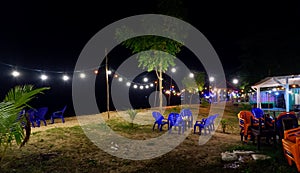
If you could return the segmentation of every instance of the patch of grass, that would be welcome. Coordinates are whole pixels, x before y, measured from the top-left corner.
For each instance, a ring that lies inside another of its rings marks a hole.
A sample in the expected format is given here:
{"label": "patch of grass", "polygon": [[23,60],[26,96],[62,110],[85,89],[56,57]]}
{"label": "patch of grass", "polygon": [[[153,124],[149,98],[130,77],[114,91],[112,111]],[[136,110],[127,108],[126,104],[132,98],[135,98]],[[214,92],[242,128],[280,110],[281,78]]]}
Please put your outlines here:
{"label": "patch of grass", "polygon": [[[158,157],[146,160],[132,160],[122,159],[111,155],[100,149],[91,141],[86,136],[82,128],[107,128],[104,123],[92,124],[92,125],[68,127],[49,129],[45,131],[36,132],[31,136],[30,141],[24,148],[20,149],[16,146],[9,150],[8,154],[0,168],[0,173],[13,172],[54,172],[52,173],[61,172],[124,172],[202,172],[206,173],[215,172],[220,172],[225,173],[230,172],[296,172],[297,170],[295,166],[290,167],[284,157],[282,151],[282,145],[275,148],[268,146],[261,146],[261,153],[269,155],[273,159],[262,161],[252,161],[236,169],[224,169],[224,164],[221,159],[220,153],[225,151],[240,150],[251,150],[256,151],[256,146],[250,142],[247,144],[241,144],[239,134],[225,134],[217,132],[206,144],[199,146],[198,142],[201,137],[197,134],[191,134],[181,143],[174,149],[169,152]],[[142,125],[134,124],[132,129],[130,123],[121,118],[114,117],[105,122],[109,127],[121,135],[132,139],[143,140],[159,136],[167,132],[166,130],[160,132],[156,129],[152,132],[152,124],[148,125]],[[238,108],[228,105],[225,110],[224,116],[227,120],[238,127],[237,114]],[[200,108],[201,116],[208,114],[209,109],[201,106]],[[153,149],[158,150],[152,141],[147,141],[144,147],[153,147]],[[167,145],[169,141],[161,140]],[[195,112],[195,107],[190,109]]]}
{"label": "patch of grass", "polygon": [[173,112],[178,113],[180,113],[181,109],[181,107],[179,106],[173,106],[175,107],[166,108],[165,112],[162,114],[167,117],[168,117],[169,114]]}

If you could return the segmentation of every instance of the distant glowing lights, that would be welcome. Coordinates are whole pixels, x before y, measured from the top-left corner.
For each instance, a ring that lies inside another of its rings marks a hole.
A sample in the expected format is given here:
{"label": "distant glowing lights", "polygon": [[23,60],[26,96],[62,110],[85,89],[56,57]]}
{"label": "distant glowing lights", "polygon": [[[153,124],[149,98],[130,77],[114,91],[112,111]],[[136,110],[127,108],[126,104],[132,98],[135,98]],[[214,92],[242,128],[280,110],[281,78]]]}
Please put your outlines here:
{"label": "distant glowing lights", "polygon": [[145,82],[148,82],[148,78],[144,77],[146,78],[143,78],[144,83]]}
{"label": "distant glowing lights", "polygon": [[11,73],[13,77],[17,77],[20,76],[20,72],[16,71],[14,71]]}

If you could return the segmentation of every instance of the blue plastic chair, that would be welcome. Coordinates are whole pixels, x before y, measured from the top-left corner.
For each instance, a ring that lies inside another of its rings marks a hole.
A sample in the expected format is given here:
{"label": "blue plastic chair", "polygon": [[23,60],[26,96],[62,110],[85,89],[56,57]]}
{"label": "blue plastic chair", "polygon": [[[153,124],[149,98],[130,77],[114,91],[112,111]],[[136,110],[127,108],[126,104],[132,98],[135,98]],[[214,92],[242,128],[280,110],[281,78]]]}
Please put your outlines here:
{"label": "blue plastic chair", "polygon": [[54,124],[54,119],[57,118],[61,118],[62,119],[62,123],[64,123],[65,122],[64,117],[64,113],[66,109],[67,106],[63,106],[65,107],[60,111],[53,112],[51,116],[51,124]]}
{"label": "blue plastic chair", "polygon": [[30,122],[32,127],[35,128],[35,124],[37,119],[36,118],[36,114],[37,110],[36,110],[32,108],[28,110],[27,113],[28,113]]}
{"label": "blue plastic chair", "polygon": [[264,117],[264,113],[262,109],[258,108],[252,108],[251,111],[253,114],[255,118],[260,119],[258,118],[263,118]]}
{"label": "blue plastic chair", "polygon": [[193,118],[192,113],[190,109],[182,109],[180,113],[181,116],[183,117],[187,117],[188,127],[191,128],[193,124]]}
{"label": "blue plastic chair", "polygon": [[196,133],[196,129],[198,126],[199,130],[199,134],[201,135],[202,129],[205,129],[205,133],[206,135],[206,131],[205,127],[207,119],[208,118],[204,118],[200,121],[196,121],[194,125],[194,135]]}
{"label": "blue plastic chair", "polygon": [[173,127],[176,122],[176,113],[170,113],[168,117],[168,129],[172,128],[172,125]]}
{"label": "blue plastic chair", "polygon": [[172,127],[169,128],[169,133],[171,133],[172,131],[173,126],[176,130],[177,126],[179,128],[178,130],[178,134],[181,134],[181,132],[184,133],[185,127],[185,121],[184,121],[182,116],[178,113],[170,113],[169,117],[171,117],[170,120],[171,118],[172,120],[172,116],[174,121],[173,120],[172,124],[173,122]]}
{"label": "blue plastic chair", "polygon": [[153,128],[152,128],[154,132],[154,129],[157,123],[157,125],[159,130],[162,131],[162,129],[163,125],[168,124],[168,122],[163,116],[160,112],[155,112],[157,111],[153,112],[152,111],[152,115],[155,120],[154,125],[153,123]]}
{"label": "blue plastic chair", "polygon": [[46,119],[45,121],[45,116],[48,110],[48,107],[42,107],[38,109],[37,108],[37,112],[35,112],[36,121],[37,125],[37,127],[40,127],[40,121],[43,121],[45,126],[47,126]]}
{"label": "blue plastic chair", "polygon": [[210,126],[211,126],[211,130],[215,130],[215,124],[214,126],[215,120],[219,115],[220,114],[215,114],[211,116],[213,117],[212,118]]}

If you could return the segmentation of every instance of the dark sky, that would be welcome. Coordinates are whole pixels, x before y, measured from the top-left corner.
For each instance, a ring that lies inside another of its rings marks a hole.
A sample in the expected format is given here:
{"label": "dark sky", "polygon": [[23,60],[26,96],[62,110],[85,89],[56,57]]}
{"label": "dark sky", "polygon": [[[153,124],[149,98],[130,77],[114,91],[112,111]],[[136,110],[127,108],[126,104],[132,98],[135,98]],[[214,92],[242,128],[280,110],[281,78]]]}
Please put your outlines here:
{"label": "dark sky", "polygon": [[[41,69],[47,71],[72,71],[83,47],[92,36],[107,25],[125,17],[139,14],[156,13],[166,9],[157,7],[157,1],[119,1],[111,0],[94,2],[86,1],[14,1],[0,2],[0,62],[30,69]],[[199,2],[184,1],[182,6],[185,16],[185,20],[193,25],[207,37],[218,54],[223,64],[227,76],[235,75],[242,68],[250,73],[256,71],[262,74],[261,69],[269,69],[270,74],[289,73],[300,73],[299,62],[300,35],[299,24],[300,12],[299,1],[288,2],[282,1],[277,2],[271,1],[240,1],[221,2],[217,1]],[[8,74],[10,69],[0,64],[1,74],[1,98],[5,91],[15,83]],[[247,62],[253,66],[257,63],[261,65],[256,68],[260,70],[247,69]],[[48,83],[55,91],[55,87],[60,82],[54,80]],[[29,77],[33,80],[33,76],[28,74],[26,81]],[[273,59],[276,63],[268,65]],[[170,4],[170,8],[177,8]]]}
{"label": "dark sky", "polygon": [[[154,13],[158,11],[157,5],[157,1],[116,1],[112,0],[107,2],[89,2],[83,1],[75,2],[29,1],[31,2],[15,1],[2,3],[0,7],[0,17],[1,21],[0,34],[0,55],[3,62],[15,65],[26,66],[30,68],[39,66],[40,68],[52,70],[71,70],[80,52],[85,44],[94,34],[105,26],[117,20],[133,15],[147,13]],[[227,61],[237,59],[241,54],[241,47],[240,42],[251,39],[260,38],[261,36],[282,37],[293,29],[297,31],[300,10],[298,2],[254,2],[256,1],[230,2],[205,1],[203,2],[184,2],[183,7],[186,15],[185,19],[200,30],[210,41],[219,55],[224,65],[225,69],[229,72],[239,64],[237,61]],[[38,64],[34,64],[38,58]],[[270,40],[270,38],[261,38]],[[51,62],[47,61],[51,58]]]}

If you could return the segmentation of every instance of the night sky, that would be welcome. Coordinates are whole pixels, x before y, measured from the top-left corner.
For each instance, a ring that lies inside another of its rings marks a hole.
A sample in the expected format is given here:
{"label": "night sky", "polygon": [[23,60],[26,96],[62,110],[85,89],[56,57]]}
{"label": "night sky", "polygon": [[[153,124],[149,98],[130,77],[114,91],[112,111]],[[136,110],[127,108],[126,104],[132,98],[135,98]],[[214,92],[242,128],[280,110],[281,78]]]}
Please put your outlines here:
{"label": "night sky", "polygon": [[[29,83],[38,86],[50,86],[51,90],[35,102],[36,106],[47,106],[51,103],[50,111],[61,109],[66,102],[70,108],[68,113],[72,115],[71,86],[71,81],[65,83],[58,79],[54,79],[58,72],[70,72],[74,69],[76,61],[82,49],[91,37],[104,27],[111,23],[129,16],[150,13],[164,13],[168,9],[158,5],[158,1],[111,1],[98,1],[98,3],[85,1],[74,2],[70,1],[32,1],[28,2],[22,1],[1,2],[0,7],[0,68],[1,72],[0,77],[0,97],[3,98],[8,89],[17,84]],[[205,35],[217,52],[223,65],[228,80],[235,76],[253,82],[271,75],[300,74],[300,30],[299,26],[300,12],[300,1],[286,2],[277,2],[269,1],[263,3],[259,1],[225,2],[212,1],[204,2],[184,2],[180,8],[185,20],[194,26]],[[38,73],[32,69],[44,70],[52,80],[42,83],[38,78]],[[24,74],[17,80],[12,78],[9,74],[12,68],[8,65],[16,67]],[[121,52],[128,56],[129,51],[120,48]],[[178,8],[170,3],[168,8]],[[111,57],[118,54],[112,52]],[[115,63],[113,59],[111,63]]]}

